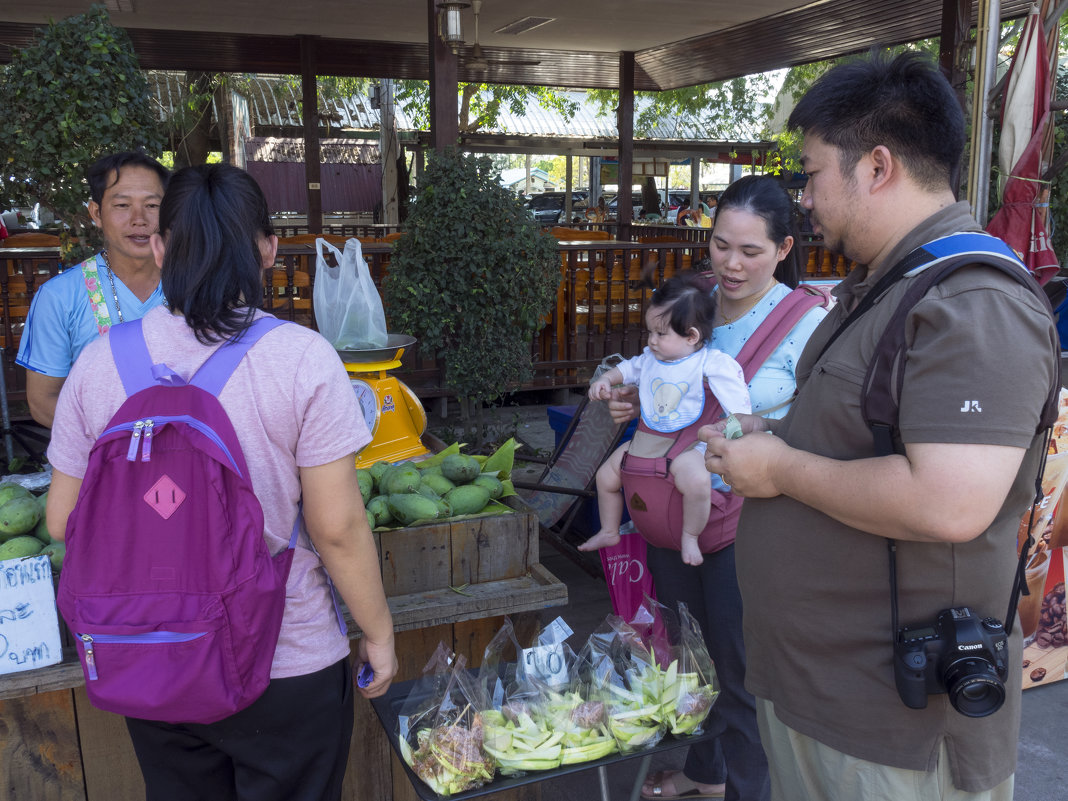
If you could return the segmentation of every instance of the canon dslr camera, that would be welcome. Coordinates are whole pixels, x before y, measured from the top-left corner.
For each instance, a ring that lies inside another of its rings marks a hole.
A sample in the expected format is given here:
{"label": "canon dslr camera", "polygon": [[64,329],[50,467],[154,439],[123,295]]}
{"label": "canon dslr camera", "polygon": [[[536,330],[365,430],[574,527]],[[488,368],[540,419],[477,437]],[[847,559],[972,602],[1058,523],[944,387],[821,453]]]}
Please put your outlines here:
{"label": "canon dslr camera", "polygon": [[906,706],[916,709],[926,708],[928,694],[948,693],[951,704],[961,714],[971,717],[982,717],[995,713],[1005,701],[1004,681],[1008,674],[1008,638],[1001,622],[993,618],[978,618],[967,607],[942,610],[935,623],[902,628],[898,633],[895,645],[894,671],[898,692]]}

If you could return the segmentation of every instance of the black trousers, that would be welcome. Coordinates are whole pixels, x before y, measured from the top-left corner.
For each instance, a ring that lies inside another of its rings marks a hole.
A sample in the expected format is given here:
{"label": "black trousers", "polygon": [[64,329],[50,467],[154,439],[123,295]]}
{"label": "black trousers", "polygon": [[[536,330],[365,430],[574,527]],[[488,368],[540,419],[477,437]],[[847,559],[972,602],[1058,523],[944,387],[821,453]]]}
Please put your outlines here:
{"label": "black trousers", "polygon": [[726,783],[725,801],[768,801],[770,790],[767,759],[760,741],[753,696],[744,689],[745,659],[742,632],[742,605],[735,569],[734,544],[712,554],[705,554],[701,566],[683,564],[679,551],[648,546],[647,561],[659,602],[674,611],[679,600],[685,602],[690,613],[701,626],[707,648],[715,666],[720,692],[705,724],[706,730],[719,736],[690,746],[684,768],[685,777],[702,784]]}
{"label": "black trousers", "polygon": [[265,693],[246,709],[213,724],[174,724],[127,718],[127,724],[146,785],[146,801],[335,801],[340,798],[353,729],[354,703],[351,668],[347,658],[317,673],[271,681]]}

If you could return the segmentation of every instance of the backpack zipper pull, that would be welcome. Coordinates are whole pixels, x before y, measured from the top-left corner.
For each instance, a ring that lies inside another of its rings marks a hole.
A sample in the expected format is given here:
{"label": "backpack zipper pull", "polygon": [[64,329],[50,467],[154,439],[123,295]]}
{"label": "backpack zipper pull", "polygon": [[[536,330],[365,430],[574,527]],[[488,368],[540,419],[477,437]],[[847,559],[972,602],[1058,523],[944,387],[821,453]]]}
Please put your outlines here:
{"label": "backpack zipper pull", "polygon": [[89,679],[97,681],[98,677],[95,660],[95,653],[93,647],[93,639],[91,635],[87,634],[78,634],[79,638],[82,640],[85,653],[85,663]]}
{"label": "backpack zipper pull", "polygon": [[135,461],[142,431],[145,422],[140,420],[134,423],[132,434],[127,456],[127,461]]}
{"label": "backpack zipper pull", "polygon": [[150,461],[151,455],[154,421],[148,418],[144,423],[144,432],[141,461],[146,462]]}

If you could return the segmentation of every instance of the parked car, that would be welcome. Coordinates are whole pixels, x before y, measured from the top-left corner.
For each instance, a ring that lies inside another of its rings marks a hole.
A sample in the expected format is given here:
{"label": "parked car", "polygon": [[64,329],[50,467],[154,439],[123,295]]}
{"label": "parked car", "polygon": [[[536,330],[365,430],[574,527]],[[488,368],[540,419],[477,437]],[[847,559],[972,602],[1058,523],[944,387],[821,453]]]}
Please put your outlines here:
{"label": "parked car", "polygon": [[[558,224],[562,219],[565,203],[565,192],[545,192],[531,197],[526,205],[540,226],[549,226]],[[572,190],[572,222],[582,221],[587,207],[588,191],[584,190]]]}

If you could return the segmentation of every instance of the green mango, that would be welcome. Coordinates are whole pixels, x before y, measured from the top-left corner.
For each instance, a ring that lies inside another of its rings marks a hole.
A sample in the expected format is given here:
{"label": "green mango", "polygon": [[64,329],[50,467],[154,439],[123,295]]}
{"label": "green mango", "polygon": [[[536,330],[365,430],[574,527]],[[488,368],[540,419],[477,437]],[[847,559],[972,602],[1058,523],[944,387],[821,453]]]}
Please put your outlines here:
{"label": "green mango", "polygon": [[431,520],[437,518],[439,510],[437,503],[431,499],[416,493],[391,494],[388,499],[389,508],[393,517],[403,525],[410,525],[421,520]]}
{"label": "green mango", "polygon": [[446,457],[441,464],[442,474],[457,485],[468,484],[481,473],[481,464],[473,457],[462,454],[453,454]]}
{"label": "green mango", "polygon": [[45,517],[42,514],[42,516],[32,533],[47,546],[53,542],[52,538],[48,530]]}
{"label": "green mango", "polygon": [[377,489],[382,476],[391,466],[390,462],[382,461],[377,461],[368,468],[373,480],[375,488]]}
{"label": "green mango", "polygon": [[33,497],[31,493],[19,484],[12,482],[0,484],[0,506],[2,506],[11,500],[21,497]]}
{"label": "green mango", "polygon": [[497,478],[488,474],[482,474],[474,479],[472,485],[478,486],[482,487],[488,491],[491,499],[495,499],[500,498],[503,493],[504,488],[502,482]]}
{"label": "green mango", "polygon": [[364,509],[367,515],[369,526],[369,528],[373,530],[376,526],[376,522],[375,515],[370,510]]}
{"label": "green mango", "polygon": [[438,497],[435,502],[438,506],[438,519],[446,519],[452,517],[454,513],[450,504],[443,498]]}
{"label": "green mango", "polygon": [[392,520],[392,514],[389,508],[387,496],[380,495],[372,498],[367,505],[368,512],[373,514],[377,526],[383,526],[389,524]]}
{"label": "green mango", "polygon": [[0,545],[0,561],[19,558],[36,555],[45,547],[36,537],[30,536],[23,535],[15,537]]}
{"label": "green mango", "polygon": [[420,470],[423,480],[432,475],[442,476],[442,471],[440,465],[432,465],[425,468],[420,466]]}
{"label": "green mango", "polygon": [[490,494],[484,487],[472,484],[457,487],[447,493],[445,499],[451,507],[454,515],[474,514],[481,511],[488,503],[490,499]]}
{"label": "green mango", "polygon": [[428,487],[440,496],[443,496],[456,486],[454,483],[440,473],[428,475],[425,471],[422,475],[422,485]]}
{"label": "green mango", "polygon": [[65,554],[65,544],[56,542],[46,545],[39,553],[39,555],[45,555],[49,556],[52,567],[53,573],[57,573],[61,571]]}
{"label": "green mango", "polygon": [[392,468],[383,478],[383,494],[397,495],[415,492],[421,483],[420,471],[409,463],[405,463]]}
{"label": "green mango", "polygon": [[416,489],[416,493],[435,501],[441,497],[441,495],[422,481]]}
{"label": "green mango", "polygon": [[357,479],[363,502],[366,505],[372,495],[374,484],[373,478],[371,473],[368,469],[357,468]]}
{"label": "green mango", "polygon": [[36,498],[28,493],[24,496],[13,498],[0,506],[0,538],[7,539],[11,537],[32,532],[41,518],[41,508]]}

